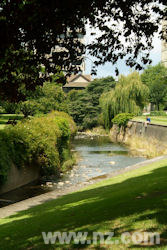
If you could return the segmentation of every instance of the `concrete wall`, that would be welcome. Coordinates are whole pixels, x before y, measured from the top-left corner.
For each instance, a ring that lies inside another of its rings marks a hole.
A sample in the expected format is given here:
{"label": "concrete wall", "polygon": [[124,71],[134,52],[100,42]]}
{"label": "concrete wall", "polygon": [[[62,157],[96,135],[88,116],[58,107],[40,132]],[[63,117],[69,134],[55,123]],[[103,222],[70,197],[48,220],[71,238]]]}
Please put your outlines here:
{"label": "concrete wall", "polygon": [[155,138],[160,141],[167,142],[167,126],[160,125],[148,124],[148,125],[146,128],[142,122],[136,122],[132,121],[134,122],[129,122],[132,123],[131,126],[128,126],[128,132],[132,134],[143,135],[141,136],[147,137],[151,137]]}
{"label": "concrete wall", "polygon": [[39,168],[35,167],[23,167],[17,168],[17,167],[13,165],[10,170],[9,173],[7,182],[2,186],[0,188],[0,194],[2,194],[10,191],[27,184],[38,179],[39,177]]}

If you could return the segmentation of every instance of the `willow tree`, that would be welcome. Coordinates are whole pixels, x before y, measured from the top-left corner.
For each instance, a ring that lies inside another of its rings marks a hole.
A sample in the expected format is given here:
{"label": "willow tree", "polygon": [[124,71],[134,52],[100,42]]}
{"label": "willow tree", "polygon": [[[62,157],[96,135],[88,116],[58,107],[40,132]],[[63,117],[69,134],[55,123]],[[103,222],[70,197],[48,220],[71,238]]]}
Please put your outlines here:
{"label": "willow tree", "polygon": [[110,128],[112,124],[111,120],[112,120],[114,116],[120,113],[130,113],[139,114],[142,110],[147,102],[148,98],[149,90],[147,86],[141,82],[140,76],[138,72],[134,72],[126,76],[121,75],[115,88],[109,92],[102,95],[100,99],[100,102],[102,109],[104,124],[106,128]]}

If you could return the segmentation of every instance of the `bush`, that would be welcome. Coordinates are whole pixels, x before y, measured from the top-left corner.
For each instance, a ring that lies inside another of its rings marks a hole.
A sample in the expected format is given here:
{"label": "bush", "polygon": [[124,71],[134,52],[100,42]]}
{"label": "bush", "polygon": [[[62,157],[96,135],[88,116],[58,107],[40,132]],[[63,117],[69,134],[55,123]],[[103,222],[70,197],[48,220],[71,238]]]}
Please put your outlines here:
{"label": "bush", "polygon": [[[76,128],[74,123],[72,119],[67,114],[63,113],[56,112],[45,116],[22,121],[15,126],[10,126],[1,131],[0,132],[0,144],[1,142],[0,155],[1,159],[0,164],[0,184],[4,182],[7,178],[8,172],[12,164],[13,164],[19,168],[23,166],[33,166],[37,165],[40,167],[42,176],[58,175],[62,171],[61,167],[67,159],[66,155],[64,154],[65,150],[69,150],[71,136],[76,132]],[[70,153],[69,156],[70,159]]]}
{"label": "bush", "polygon": [[4,114],[5,113],[5,109],[1,106],[0,107],[0,114]]}
{"label": "bush", "polygon": [[29,93],[29,96],[27,96],[27,100],[19,103],[19,111],[25,115],[26,118],[29,114],[30,115],[47,114],[53,110],[62,111],[66,112],[67,110],[66,97],[61,87],[56,85],[55,83],[51,83],[45,82],[43,86],[37,88],[33,93]]}
{"label": "bush", "polygon": [[26,117],[34,115],[36,110],[36,102],[31,100],[30,100],[20,103],[19,107],[19,111],[23,113],[24,117]]}
{"label": "bush", "polygon": [[17,103],[13,103],[6,101],[5,102],[1,102],[1,105],[3,109],[4,113],[10,114],[14,114],[18,112],[19,109],[19,105]]}
{"label": "bush", "polygon": [[167,113],[164,111],[151,111],[150,114],[150,116],[167,116]]}
{"label": "bush", "polygon": [[120,127],[126,127],[129,120],[133,118],[134,116],[134,114],[128,113],[123,113],[116,115],[112,120],[113,123],[118,125]]}

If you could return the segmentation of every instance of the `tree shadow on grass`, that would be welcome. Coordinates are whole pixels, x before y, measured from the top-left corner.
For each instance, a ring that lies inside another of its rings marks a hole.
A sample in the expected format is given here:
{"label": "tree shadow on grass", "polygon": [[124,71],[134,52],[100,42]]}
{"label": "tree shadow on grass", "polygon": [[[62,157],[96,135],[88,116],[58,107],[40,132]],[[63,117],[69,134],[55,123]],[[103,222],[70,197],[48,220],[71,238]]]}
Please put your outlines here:
{"label": "tree shadow on grass", "polygon": [[6,124],[8,120],[0,120],[0,125],[2,125]]}
{"label": "tree shadow on grass", "polygon": [[[88,245],[76,245],[72,242],[67,245],[44,245],[41,232],[55,232],[59,231],[64,232],[87,232],[91,239],[92,234],[99,231],[114,232],[115,237],[119,238],[122,232],[146,231],[151,232],[161,232],[162,245],[166,246],[167,230],[167,167],[163,167],[154,170],[144,175],[133,177],[125,180],[119,183],[111,184],[109,180],[104,182],[104,186],[97,186],[92,189],[82,190],[75,193],[69,194],[25,211],[20,212],[15,215],[9,217],[9,222],[7,219],[1,220],[0,229],[0,249],[75,249],[85,248],[94,249],[105,249],[105,246],[101,246],[103,248],[98,248],[99,246]],[[132,245],[129,247],[141,247],[141,245],[137,246]],[[159,244],[151,247],[159,248]],[[146,248],[151,246],[142,246],[142,248]]]}

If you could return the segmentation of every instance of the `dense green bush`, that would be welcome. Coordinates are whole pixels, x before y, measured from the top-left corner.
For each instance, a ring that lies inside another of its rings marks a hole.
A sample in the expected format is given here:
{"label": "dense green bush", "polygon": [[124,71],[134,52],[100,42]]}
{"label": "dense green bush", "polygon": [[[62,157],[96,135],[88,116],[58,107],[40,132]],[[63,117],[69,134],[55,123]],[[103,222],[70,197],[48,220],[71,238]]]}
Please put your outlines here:
{"label": "dense green bush", "polygon": [[123,113],[116,115],[112,120],[113,124],[116,124],[120,127],[126,127],[126,126],[128,122],[128,121],[134,117],[134,114],[128,113]]}
{"label": "dense green bush", "polygon": [[66,97],[65,94],[60,86],[56,85],[56,83],[45,82],[43,86],[37,88],[35,92],[31,93],[30,92],[28,97],[27,95],[27,100],[19,103],[19,111],[25,115],[25,117],[29,115],[42,114],[46,114],[53,110],[68,112],[67,111]]}
{"label": "dense green bush", "polygon": [[150,114],[152,116],[167,116],[167,113],[164,111],[151,111]]}
{"label": "dense green bush", "polygon": [[25,117],[31,116],[35,114],[37,109],[37,105],[39,105],[35,102],[37,101],[29,100],[27,101],[25,101],[19,104],[19,110],[24,116]]}
{"label": "dense green bush", "polygon": [[5,109],[0,105],[0,114],[4,114],[5,113]]}
{"label": "dense green bush", "polygon": [[89,84],[86,89],[81,91],[73,90],[69,92],[67,97],[68,105],[68,111],[70,115],[71,115],[78,126],[80,130],[90,129],[99,125],[101,125],[100,112],[101,114],[101,108],[99,104],[99,98],[101,94],[110,90],[115,87],[115,82],[113,78],[114,77],[108,77],[106,78],[96,79]]}
{"label": "dense green bush", "polygon": [[13,164],[19,168],[23,166],[31,166],[29,165],[39,166],[41,170],[41,175],[45,176],[48,175],[58,175],[61,171],[61,167],[65,161],[70,159],[69,149],[71,136],[76,132],[76,127],[71,117],[64,113],[54,112],[46,116],[40,117],[36,117],[19,122],[16,126],[10,126],[0,131],[0,142],[1,146],[0,151],[0,155],[1,159],[0,164],[0,183],[3,183],[7,178],[8,172],[12,164]]}
{"label": "dense green bush", "polygon": [[18,112],[19,110],[19,105],[17,103],[13,103],[6,101],[2,102],[1,101],[1,106],[3,109],[3,113],[10,114],[14,114]]}

